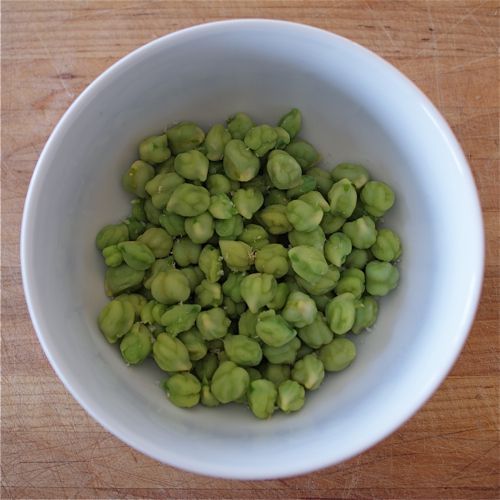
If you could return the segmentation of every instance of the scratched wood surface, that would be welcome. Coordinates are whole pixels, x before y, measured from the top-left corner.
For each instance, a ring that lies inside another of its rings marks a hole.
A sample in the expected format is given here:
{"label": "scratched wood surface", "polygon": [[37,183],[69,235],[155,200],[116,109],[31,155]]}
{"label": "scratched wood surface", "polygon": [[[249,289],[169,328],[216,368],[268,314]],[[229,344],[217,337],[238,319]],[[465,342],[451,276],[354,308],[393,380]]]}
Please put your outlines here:
{"label": "scratched wood surface", "polygon": [[[288,0],[176,1],[164,2],[2,1],[2,334],[1,465],[3,498],[490,498],[499,498],[498,368],[499,328],[499,222],[498,163],[499,157],[498,42],[498,1],[326,1]],[[487,245],[486,272],[482,300],[472,332],[460,358],[448,378],[422,410],[393,435],[364,454],[338,466],[291,479],[260,482],[219,480],[186,473],[156,462],[127,447],[104,430],[85,413],[61,385],[40,349],[27,313],[20,282],[19,231],[24,198],[35,163],[48,136],[65,109],[90,82],[112,63],[138,46],[169,32],[201,22],[238,17],[284,18],[317,26],[351,38],[380,54],[409,76],[437,104],[457,135],[470,162],[480,192],[486,227]]]}

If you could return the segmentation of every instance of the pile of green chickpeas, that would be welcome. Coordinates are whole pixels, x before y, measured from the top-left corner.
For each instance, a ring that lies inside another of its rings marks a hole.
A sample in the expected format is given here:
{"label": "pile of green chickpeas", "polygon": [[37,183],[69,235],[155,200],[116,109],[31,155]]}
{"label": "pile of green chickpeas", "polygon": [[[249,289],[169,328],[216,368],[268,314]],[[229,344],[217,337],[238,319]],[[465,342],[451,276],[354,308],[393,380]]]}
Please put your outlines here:
{"label": "pile of green chickpeas", "polygon": [[257,418],[269,418],[277,408],[288,414],[303,408],[306,390],[317,390],[327,372],[339,372],[349,366],[356,356],[356,346],[345,334],[358,334],[374,325],[378,312],[377,298],[386,295],[398,285],[399,273],[395,263],[401,255],[401,240],[393,230],[376,226],[395,201],[393,190],[385,183],[371,179],[368,170],[359,164],[341,163],[330,172],[317,166],[321,156],[311,144],[298,137],[303,119],[299,110],[294,108],[280,119],[278,125],[257,125],[242,111],[205,131],[193,122],[178,123],[160,135],[146,138],[139,144],[139,157],[122,176],[123,189],[134,195],[129,218],[101,228],[95,242],[105,261],[105,293],[112,299],[100,312],[97,325],[109,343],[118,343],[125,363],[136,366],[150,356],[169,377],[161,384],[173,405],[187,409],[198,404],[211,407],[232,402],[247,404]]}

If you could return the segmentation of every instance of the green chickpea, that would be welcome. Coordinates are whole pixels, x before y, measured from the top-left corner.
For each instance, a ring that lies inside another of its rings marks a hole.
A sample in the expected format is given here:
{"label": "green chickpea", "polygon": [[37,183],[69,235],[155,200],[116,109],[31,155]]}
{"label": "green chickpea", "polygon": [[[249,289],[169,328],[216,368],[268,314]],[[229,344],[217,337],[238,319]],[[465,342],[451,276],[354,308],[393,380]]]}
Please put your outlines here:
{"label": "green chickpea", "polygon": [[314,247],[323,253],[324,246],[326,239],[325,235],[321,227],[317,227],[309,232],[293,230],[288,233],[288,238],[290,243],[292,247],[300,246],[304,245]]}
{"label": "green chickpea", "polygon": [[353,184],[347,179],[342,179],[334,184],[328,193],[328,198],[330,202],[330,207],[332,215],[338,215],[342,217],[347,218],[351,216],[356,206],[357,194]]}
{"label": "green chickpea", "polygon": [[325,292],[327,293],[325,293],[321,295],[311,295],[311,297],[315,302],[317,307],[320,312],[324,313],[326,306],[328,303],[333,297],[331,293]]}
{"label": "green chickpea", "polygon": [[170,377],[164,384],[164,388],[168,395],[170,401],[176,406],[182,408],[190,408],[195,406],[199,403],[200,399],[201,385],[198,379],[193,375],[189,373],[176,373]]}
{"label": "green chickpea", "polygon": [[337,215],[333,215],[330,213],[325,213],[321,223],[321,227],[325,234],[329,235],[336,232],[340,230],[346,221],[344,217]]}
{"label": "green chickpea", "polygon": [[208,191],[203,187],[187,183],[184,183],[175,188],[168,201],[167,206],[167,211],[172,212],[185,217],[192,217],[200,215],[208,210],[210,203],[210,196]]}
{"label": "green chickpea", "polygon": [[347,257],[345,263],[345,267],[349,268],[353,268],[364,269],[366,265],[372,258],[370,251],[366,250],[358,249],[354,249]]}
{"label": "green chickpea", "polygon": [[211,245],[205,245],[201,251],[199,257],[199,267],[207,280],[214,283],[220,280],[223,275],[222,261],[222,257],[220,251]]}
{"label": "green chickpea", "polygon": [[351,253],[352,249],[352,244],[349,238],[344,233],[338,232],[330,235],[326,243],[324,248],[325,252],[325,256],[328,261],[338,267],[342,266],[346,260],[347,256]]}
{"label": "green chickpea", "polygon": [[383,229],[378,230],[376,241],[371,248],[371,251],[375,258],[381,261],[386,261],[388,262],[397,260],[401,254],[401,243],[400,239],[396,233],[389,229]]}
{"label": "green chickpea", "polygon": [[351,240],[353,247],[360,249],[368,249],[376,242],[377,232],[374,221],[368,216],[363,216],[351,222],[347,222],[343,225],[342,230],[349,238]]}
{"label": "green chickpea", "polygon": [[241,283],[245,276],[245,273],[231,272],[222,286],[223,293],[236,303],[239,303],[243,301],[241,294]]}
{"label": "green chickpea", "polygon": [[348,179],[354,185],[356,189],[360,189],[369,181],[370,177],[367,169],[361,165],[357,164],[347,163],[340,163],[332,170],[331,174],[332,178],[335,182],[339,181],[343,179]]}
{"label": "green chickpea", "polygon": [[174,237],[183,236],[186,234],[185,229],[185,218],[179,215],[172,213],[164,213],[159,216],[159,224],[168,232],[170,236]]}
{"label": "green chickpea", "polygon": [[330,206],[328,202],[324,197],[319,191],[312,190],[308,192],[300,195],[298,199],[306,203],[315,208],[320,208],[326,215],[330,210]]}
{"label": "green chickpea", "polygon": [[151,335],[147,327],[140,323],[135,323],[127,334],[122,339],[120,343],[120,349],[122,356],[126,363],[132,365],[139,364],[147,358],[151,352],[152,348],[152,344]]}
{"label": "green chickpea", "polygon": [[159,272],[166,271],[174,268],[174,261],[172,256],[165,258],[161,259],[157,259],[152,265],[145,275],[145,279],[143,284],[146,289],[151,289],[151,284],[153,280]]}
{"label": "green chickpea", "polygon": [[155,300],[163,304],[170,305],[177,303],[186,301],[191,293],[189,282],[185,275],[180,271],[176,269],[171,269],[167,271],[159,272],[154,278],[151,283],[151,292]]}
{"label": "green chickpea", "polygon": [[[312,192],[316,189],[316,180],[314,177],[307,175],[302,175],[300,185],[287,191],[285,196],[289,199],[292,199],[300,197],[305,194]],[[329,210],[329,204],[328,207]]]}
{"label": "green chickpea", "polygon": [[156,208],[153,204],[151,199],[146,199],[144,205],[144,209],[148,222],[148,227],[151,227],[151,225],[155,225],[155,226],[159,224],[159,218],[162,213],[160,209]]}
{"label": "green chickpea", "polygon": [[155,302],[151,310],[151,315],[153,319],[153,322],[160,325],[161,321],[161,318],[166,311],[167,310],[167,306],[166,305]]}
{"label": "green chickpea", "polygon": [[272,309],[276,311],[281,310],[285,306],[287,298],[288,298],[290,291],[288,284],[284,282],[278,283],[275,295],[274,297],[268,304],[269,309]]}
{"label": "green chickpea", "polygon": [[305,388],[297,382],[292,380],[284,380],[278,387],[278,395],[277,402],[279,409],[286,413],[288,413],[300,410],[304,406],[305,400]]}
{"label": "green chickpea", "polygon": [[274,235],[285,234],[292,230],[292,226],[287,217],[287,211],[285,205],[269,205],[257,213],[257,219],[265,228],[269,233]]}
{"label": "green chickpea", "polygon": [[127,226],[129,234],[129,239],[134,242],[146,229],[146,223],[135,219],[130,217],[123,221]]}
{"label": "green chickpea", "polygon": [[274,148],[278,139],[278,135],[274,128],[268,125],[253,126],[245,135],[244,140],[245,145],[253,151],[257,157],[263,156]]}
{"label": "green chickpea", "polygon": [[260,209],[264,202],[264,198],[263,194],[259,191],[253,188],[248,188],[246,189],[239,189],[234,193],[233,198],[234,205],[238,213],[246,219],[250,220],[256,212]]}
{"label": "green chickpea", "polygon": [[282,205],[286,206],[290,200],[287,197],[287,193],[278,189],[270,189],[265,198],[265,202],[264,204],[266,207],[272,205]]}
{"label": "green chickpea", "polygon": [[238,367],[233,361],[224,361],[219,366],[213,375],[210,388],[212,393],[218,401],[224,404],[237,400],[243,396],[246,392],[250,382],[250,378],[248,373],[244,368]]}
{"label": "green chickpea", "polygon": [[249,245],[254,250],[258,250],[269,244],[269,236],[266,230],[261,226],[254,224],[247,224],[242,232],[238,237],[239,240]]}
{"label": "green chickpea", "polygon": [[209,160],[214,161],[222,160],[224,155],[224,151],[226,144],[232,139],[230,132],[224,128],[224,126],[220,124],[216,124],[209,130],[205,138],[206,155]]}
{"label": "green chickpea", "polygon": [[308,354],[294,364],[291,374],[291,378],[302,385],[309,390],[314,390],[318,388],[324,379],[324,367],[322,361],[314,354]]}
{"label": "green chickpea", "polygon": [[156,169],[156,173],[160,174],[161,173],[166,173],[175,172],[174,163],[175,157],[171,155],[168,159],[162,162],[155,165]]}
{"label": "green chickpea", "polygon": [[244,229],[243,218],[239,215],[235,215],[230,218],[223,220],[217,220],[215,223],[215,230],[217,234],[221,239],[228,240],[234,240],[240,236]]}
{"label": "green chickpea", "polygon": [[155,256],[148,246],[141,242],[135,241],[121,242],[117,246],[121,253],[126,264],[135,270],[144,271],[151,267],[155,260]]}
{"label": "green chickpea", "polygon": [[204,339],[208,341],[216,339],[222,338],[227,334],[229,326],[231,325],[231,321],[226,315],[225,311],[221,308],[213,308],[199,313],[196,322],[196,326]]}
{"label": "green chickpea", "polygon": [[302,170],[299,164],[291,155],[284,151],[280,150],[273,150],[268,157],[266,168],[267,173],[273,186],[279,189],[288,190],[296,187],[301,184]]}
{"label": "green chickpea", "polygon": [[262,350],[259,343],[254,339],[244,335],[227,335],[224,339],[224,348],[229,360],[241,366],[256,366],[262,361]]}
{"label": "green chickpea", "polygon": [[382,182],[374,181],[370,181],[366,183],[361,191],[360,196],[365,210],[371,215],[377,217],[381,217],[393,206],[395,199],[394,193],[388,185]]}
{"label": "green chickpea", "polygon": [[201,335],[199,331],[195,328],[192,328],[179,334],[179,339],[186,347],[188,351],[189,355],[191,361],[198,361],[202,359],[206,356],[208,351],[206,342]]}
{"label": "green chickpea", "polygon": [[129,240],[129,234],[127,226],[122,223],[120,224],[113,224],[104,226],[98,233],[96,237],[96,244],[97,248],[101,251],[110,246],[115,245],[121,242]]}
{"label": "green chickpea", "polygon": [[329,268],[322,252],[316,248],[304,245],[292,247],[288,252],[291,265],[296,274],[313,284],[319,280],[328,270]]}
{"label": "green chickpea", "polygon": [[299,132],[301,128],[302,119],[301,112],[297,108],[293,108],[279,120],[279,126],[286,130],[292,140]]}
{"label": "green chickpea", "polygon": [[327,293],[334,289],[340,277],[340,273],[338,269],[334,266],[329,266],[329,267],[326,273],[313,283],[309,281],[298,276],[296,278],[297,284],[304,290],[308,293],[312,295],[322,295]]}
{"label": "green chickpea", "polygon": [[157,164],[166,161],[171,156],[171,152],[168,146],[168,141],[166,133],[161,135],[148,137],[141,142],[139,146],[139,156],[142,161]]}
{"label": "green chickpea", "polygon": [[298,231],[309,232],[317,228],[322,220],[323,212],[320,207],[313,207],[304,201],[298,200],[291,200],[286,207],[286,211],[287,217],[294,229]]}
{"label": "green chickpea", "polygon": [[207,280],[203,280],[195,289],[195,298],[197,303],[203,308],[208,307],[216,307],[221,305],[223,301],[222,289],[220,284],[218,283],[211,282]]}
{"label": "green chickpea", "polygon": [[118,339],[122,337],[131,329],[134,322],[135,315],[133,306],[128,302],[115,299],[109,302],[101,311],[98,318],[98,322],[99,328],[109,343],[115,343]]}
{"label": "green chickpea", "polygon": [[134,310],[136,320],[139,319],[142,308],[146,305],[147,302],[146,298],[139,294],[121,294],[114,299],[116,300],[123,301],[127,302],[131,304]]}
{"label": "green chickpea", "polygon": [[399,272],[397,268],[388,262],[382,262],[375,260],[368,263],[365,268],[366,280],[366,290],[370,295],[379,296],[385,296],[398,285],[399,279]]}
{"label": "green chickpea", "polygon": [[371,327],[375,322],[377,318],[378,312],[378,305],[376,301],[373,297],[368,296],[361,298],[356,308],[356,312],[355,319],[352,329],[352,333],[359,334],[363,330]]}
{"label": "green chickpea", "polygon": [[249,269],[253,263],[254,259],[254,254],[252,248],[248,245],[240,241],[220,240],[219,245],[222,256],[227,265],[232,271],[239,272],[245,271]]}
{"label": "green chickpea", "polygon": [[290,366],[283,364],[275,364],[267,363],[264,367],[262,371],[263,378],[264,378],[270,381],[277,387],[286,380],[290,378],[291,370]]}
{"label": "green chickpea", "polygon": [[256,273],[245,276],[240,285],[240,291],[241,295],[251,312],[256,313],[264,306],[273,299],[277,289],[277,282],[273,275],[262,273]]}
{"label": "green chickpea", "polygon": [[255,255],[255,266],[257,271],[273,275],[277,278],[280,278],[286,275],[289,269],[288,256],[288,252],[286,248],[279,244],[269,244],[257,251]]}
{"label": "green chickpea", "polygon": [[213,353],[209,353],[194,364],[194,370],[197,377],[201,380],[203,384],[208,384],[217,368],[218,364],[217,356]]}
{"label": "green chickpea", "polygon": [[192,366],[187,348],[185,346],[180,340],[171,336],[166,333],[160,333],[153,345],[153,357],[158,366],[163,370],[169,372],[180,372],[190,370]]}
{"label": "green chickpea", "polygon": [[323,364],[326,371],[333,372],[341,371],[351,364],[356,355],[356,346],[352,341],[346,338],[335,338],[333,341],[321,348],[318,355]]}
{"label": "green chickpea", "polygon": [[209,173],[210,175],[215,174],[222,174],[223,172],[223,165],[222,161],[210,161],[209,164]]}
{"label": "green chickpea", "polygon": [[351,293],[344,293],[337,296],[328,303],[325,310],[325,314],[329,327],[335,334],[342,335],[348,332],[352,327],[354,323],[356,307],[355,298]]}
{"label": "green chickpea", "polygon": [[127,192],[132,193],[141,198],[145,198],[146,196],[145,186],[155,175],[155,171],[153,167],[144,161],[136,160],[122,176],[122,186]]}
{"label": "green chickpea", "polygon": [[238,112],[227,120],[227,128],[232,138],[235,139],[243,140],[248,131],[254,126],[252,119],[246,114],[242,112]]}
{"label": "green chickpea", "polygon": [[175,155],[194,149],[201,145],[205,139],[205,135],[202,129],[194,123],[190,122],[182,122],[166,130],[170,148]]}
{"label": "green chickpea", "polygon": [[297,353],[296,359],[298,360],[302,359],[306,356],[313,353],[314,351],[313,349],[304,343],[303,343],[301,347]]}
{"label": "green chickpea", "polygon": [[327,196],[333,184],[330,174],[325,170],[321,168],[317,167],[312,167],[314,168],[309,169],[307,173],[310,176],[314,177],[316,180],[317,189],[323,196]]}
{"label": "green chickpea", "polygon": [[206,186],[209,191],[210,195],[214,195],[226,193],[230,193],[231,189],[231,181],[225,176],[221,174],[212,174],[207,177]]}
{"label": "green chickpea", "polygon": [[264,345],[262,350],[264,355],[269,362],[275,364],[292,364],[295,362],[297,353],[301,346],[300,340],[296,337],[290,341],[282,346],[276,347]]}
{"label": "green chickpea", "polygon": [[242,140],[234,139],[227,143],[224,152],[223,166],[226,174],[229,179],[243,182],[251,180],[259,173],[260,167],[260,163],[259,159],[245,144]]}
{"label": "green chickpea", "polygon": [[276,142],[275,149],[283,149],[290,143],[291,139],[289,133],[283,128],[279,126],[278,127],[274,127],[274,129],[277,135],[277,140]]}
{"label": "green chickpea", "polygon": [[320,159],[320,155],[313,146],[309,143],[303,140],[293,140],[284,150],[293,157],[298,162],[301,167],[305,170],[312,168]]}
{"label": "green chickpea", "polygon": [[215,407],[220,405],[219,401],[218,401],[212,393],[209,385],[203,385],[201,389],[200,397],[200,401],[203,406],[210,407]]}
{"label": "green chickpea", "polygon": [[359,299],[365,290],[365,276],[362,270],[354,268],[350,268],[352,269],[347,269],[342,272],[339,280],[336,286],[335,291],[337,295],[340,295],[347,292],[353,294],[355,298]]}
{"label": "green chickpea", "polygon": [[274,347],[279,347],[291,341],[296,335],[296,330],[292,329],[281,315],[276,314],[274,310],[267,310],[259,314],[256,328],[256,332],[259,338],[267,345]]}
{"label": "green chickpea", "polygon": [[228,297],[224,297],[223,303],[223,307],[227,314],[231,319],[236,320],[245,312],[247,308],[244,302],[235,303],[232,299]]}
{"label": "green chickpea", "polygon": [[317,314],[317,308],[314,300],[304,293],[298,291],[294,291],[289,294],[286,304],[281,313],[284,319],[289,323],[295,327],[300,328],[310,324],[313,322]]}
{"label": "green chickpea", "polygon": [[109,267],[116,267],[123,263],[123,257],[122,253],[118,247],[118,245],[110,245],[102,250],[102,256],[103,254],[105,264]]}
{"label": "green chickpea", "polygon": [[145,190],[151,197],[151,201],[154,207],[161,210],[167,205],[172,195],[176,188],[185,182],[183,178],[176,173],[163,173],[155,176],[145,185]]}
{"label": "green chickpea", "polygon": [[135,219],[138,221],[145,223],[147,222],[147,218],[144,209],[144,200],[140,198],[136,198],[132,200],[131,201],[131,218]]}
{"label": "green chickpea", "polygon": [[150,249],[155,258],[162,258],[168,256],[172,248],[173,242],[172,238],[163,228],[149,228],[138,238],[137,242],[142,243]]}
{"label": "green chickpea", "polygon": [[194,181],[200,181],[204,182],[207,178],[208,173],[209,161],[206,156],[199,151],[195,150],[191,150],[180,154],[176,156],[174,164],[175,171],[183,178]]}
{"label": "green chickpea", "polygon": [[188,238],[185,237],[178,239],[173,244],[172,254],[177,265],[181,267],[185,267],[190,265],[194,265],[198,264],[199,259],[202,247],[198,244],[195,243]]}
{"label": "green chickpea", "polygon": [[270,182],[268,177],[265,172],[260,175],[256,175],[255,177],[248,181],[243,184],[243,187],[241,184],[235,189],[233,191],[241,187],[254,189],[264,194],[270,189]]}
{"label": "green chickpea", "polygon": [[238,325],[238,331],[239,335],[243,335],[249,337],[258,338],[256,331],[256,327],[258,319],[258,313],[253,313],[249,310],[244,311],[239,318]]}
{"label": "green chickpea", "polygon": [[256,417],[262,419],[270,418],[274,412],[278,393],[273,383],[267,380],[261,379],[250,382],[248,392],[248,403],[251,410]]}
{"label": "green chickpea", "polygon": [[238,212],[232,200],[224,193],[220,193],[222,194],[212,195],[210,198],[209,213],[216,219],[229,219],[233,217]]}
{"label": "green chickpea", "polygon": [[301,340],[310,347],[314,349],[318,349],[322,346],[327,344],[333,340],[333,333],[328,326],[322,313],[318,313],[312,323],[298,329],[298,335]]}
{"label": "green chickpea", "polygon": [[160,320],[160,324],[165,327],[166,332],[171,336],[175,336],[182,332],[189,330],[194,326],[198,314],[201,310],[201,306],[198,304],[179,304],[168,308],[162,315]]}
{"label": "green chickpea", "polygon": [[185,276],[189,283],[190,291],[194,291],[197,286],[202,282],[205,277],[201,269],[197,266],[190,266],[179,269]]}
{"label": "green chickpea", "polygon": [[185,232],[194,244],[203,244],[212,238],[214,231],[214,222],[212,216],[207,211],[202,214],[194,217],[189,217],[185,219]]}
{"label": "green chickpea", "polygon": [[125,264],[121,264],[121,265],[107,269],[105,275],[105,283],[104,283],[106,295],[111,296],[115,296],[128,291],[135,289],[140,285],[144,278],[144,271],[136,270]]}

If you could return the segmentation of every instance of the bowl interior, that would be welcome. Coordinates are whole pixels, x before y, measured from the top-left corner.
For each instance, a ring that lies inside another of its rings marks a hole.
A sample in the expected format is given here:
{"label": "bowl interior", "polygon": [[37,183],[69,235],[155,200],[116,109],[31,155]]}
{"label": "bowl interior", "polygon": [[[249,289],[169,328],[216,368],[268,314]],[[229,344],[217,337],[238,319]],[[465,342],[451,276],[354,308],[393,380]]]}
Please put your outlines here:
{"label": "bowl interior", "polygon": [[[475,192],[465,161],[446,126],[429,102],[388,64],[352,43],[321,31],[286,23],[252,21],[202,26],[159,40],[118,63],[87,90],[61,122],[44,152],[34,178],[26,210],[23,240],[23,271],[30,310],[41,341],[56,371],[83,406],[114,434],[153,457],[192,471],[229,477],[260,478],[294,474],[339,461],[375,443],[411,415],[442,379],[461,347],[474,309],[482,263],[481,226]],[[100,226],[123,219],[128,213],[130,197],[121,190],[120,175],[137,156],[136,145],[144,137],[183,119],[195,120],[205,128],[242,109],[259,121],[272,123],[293,106],[300,107],[305,120],[301,136],[313,143],[322,154],[325,170],[344,160],[366,164],[375,179],[387,181],[395,190],[398,202],[383,223],[400,233],[405,250],[400,264],[401,282],[396,292],[381,300],[379,319],[371,332],[355,337],[359,355],[348,371],[328,376],[319,390],[309,393],[304,410],[291,416],[277,414],[268,422],[257,421],[247,409],[231,405],[214,409],[180,410],[169,403],[159,386],[163,373],[151,363],[135,368],[125,366],[116,347],[108,345],[96,327],[96,316],[107,300],[102,287],[104,266],[93,241]]]}

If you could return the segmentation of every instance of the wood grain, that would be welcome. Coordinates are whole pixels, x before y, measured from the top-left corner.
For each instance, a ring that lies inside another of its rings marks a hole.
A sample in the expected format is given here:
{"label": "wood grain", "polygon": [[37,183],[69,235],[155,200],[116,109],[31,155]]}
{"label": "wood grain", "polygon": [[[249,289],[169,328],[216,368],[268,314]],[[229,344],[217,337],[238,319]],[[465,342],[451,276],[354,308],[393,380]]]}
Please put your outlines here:
{"label": "wood grain", "polygon": [[[301,0],[213,1],[174,0],[165,2],[79,1],[2,1],[2,220],[2,340],[1,457],[3,498],[493,498],[499,498],[499,292],[499,172],[498,1],[351,1]],[[96,424],[67,393],[44,357],[29,320],[21,288],[19,260],[19,230],[24,199],[33,168],[46,139],[68,105],[104,69],[131,50],[163,34],[197,23],[239,17],[281,18],[307,23],[348,37],[379,53],[410,77],[434,101],[453,128],[471,164],[481,197],[487,237],[486,270],[482,299],[470,337],[454,369],[436,394],[409,422],[373,449],[343,464],[305,476],[264,482],[228,481],[189,474],[158,463],[127,447]]]}

